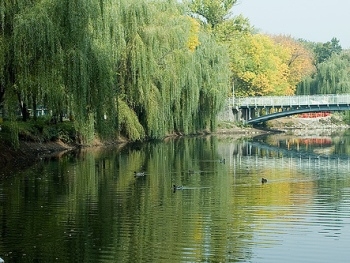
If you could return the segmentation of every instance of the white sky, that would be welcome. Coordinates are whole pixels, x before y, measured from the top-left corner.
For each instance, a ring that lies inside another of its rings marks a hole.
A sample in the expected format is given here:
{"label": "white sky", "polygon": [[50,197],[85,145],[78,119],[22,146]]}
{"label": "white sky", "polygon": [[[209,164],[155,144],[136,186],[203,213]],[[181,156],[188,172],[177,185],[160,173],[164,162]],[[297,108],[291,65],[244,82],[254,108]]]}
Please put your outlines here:
{"label": "white sky", "polygon": [[350,0],[238,0],[238,2],[233,8],[231,13],[235,16],[240,14],[249,19],[251,25],[263,33],[274,34],[281,34],[290,35],[295,38],[301,38],[315,42],[325,42],[330,41],[334,36],[338,39],[343,49],[350,49]]}

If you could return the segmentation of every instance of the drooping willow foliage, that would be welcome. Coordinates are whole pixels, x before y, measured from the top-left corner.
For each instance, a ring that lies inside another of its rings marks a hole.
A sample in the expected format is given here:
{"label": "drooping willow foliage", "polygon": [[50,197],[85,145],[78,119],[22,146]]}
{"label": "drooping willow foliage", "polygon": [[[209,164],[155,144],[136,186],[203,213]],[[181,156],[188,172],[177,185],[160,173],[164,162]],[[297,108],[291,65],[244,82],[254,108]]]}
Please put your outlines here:
{"label": "drooping willow foliage", "polygon": [[[176,132],[188,134],[207,129],[215,129],[216,114],[222,107],[228,93],[229,83],[228,61],[226,49],[219,45],[209,33],[201,30],[198,23],[186,15],[182,5],[178,1],[116,0],[101,1],[97,0],[38,0],[34,1],[22,0],[14,1],[0,0],[0,17],[2,34],[0,38],[0,59],[5,46],[14,46],[6,50],[1,68],[1,81],[7,93],[15,93],[21,105],[26,104],[35,110],[39,104],[49,108],[55,116],[69,115],[74,122],[82,143],[90,142],[96,132],[103,137],[111,137],[121,134],[132,140],[147,138],[160,138],[170,133]],[[9,104],[6,98],[14,97],[5,95],[5,103]]]}
{"label": "drooping willow foliage", "polygon": [[339,54],[334,54],[329,58],[321,63],[317,64],[317,72],[312,76],[310,76],[303,80],[298,86],[298,94],[335,94],[350,93],[350,55],[349,51],[344,51]]}

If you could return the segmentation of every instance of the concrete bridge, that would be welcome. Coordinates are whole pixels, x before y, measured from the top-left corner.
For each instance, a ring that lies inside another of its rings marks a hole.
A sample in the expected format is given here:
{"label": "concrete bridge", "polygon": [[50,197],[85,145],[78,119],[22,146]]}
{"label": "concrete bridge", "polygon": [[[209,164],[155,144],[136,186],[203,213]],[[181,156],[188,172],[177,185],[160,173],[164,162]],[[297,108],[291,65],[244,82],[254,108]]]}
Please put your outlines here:
{"label": "concrete bridge", "polygon": [[243,121],[248,124],[256,124],[266,122],[266,121],[291,115],[314,112],[318,112],[339,111],[350,110],[350,94],[326,94],[322,95],[311,95],[289,96],[265,96],[257,97],[235,98],[229,98],[229,106],[233,111],[235,118]]}

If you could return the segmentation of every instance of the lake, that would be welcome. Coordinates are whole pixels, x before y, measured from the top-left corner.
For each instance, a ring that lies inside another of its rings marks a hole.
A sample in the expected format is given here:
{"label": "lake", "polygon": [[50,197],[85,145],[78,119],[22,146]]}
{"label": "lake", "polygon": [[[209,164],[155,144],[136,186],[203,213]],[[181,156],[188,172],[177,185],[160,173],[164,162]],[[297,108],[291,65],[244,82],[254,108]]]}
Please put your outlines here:
{"label": "lake", "polygon": [[[216,136],[169,139],[163,142],[132,144],[117,148],[102,148],[86,149],[36,163],[30,168],[19,171],[0,171],[0,256],[6,262],[215,262],[346,262],[350,256],[350,136],[346,135],[310,137],[299,137],[275,134],[253,138],[238,138],[227,136]],[[134,176],[134,171],[145,172],[144,176]],[[184,187],[174,190],[173,185]],[[262,183],[262,178],[266,178],[268,182]]]}

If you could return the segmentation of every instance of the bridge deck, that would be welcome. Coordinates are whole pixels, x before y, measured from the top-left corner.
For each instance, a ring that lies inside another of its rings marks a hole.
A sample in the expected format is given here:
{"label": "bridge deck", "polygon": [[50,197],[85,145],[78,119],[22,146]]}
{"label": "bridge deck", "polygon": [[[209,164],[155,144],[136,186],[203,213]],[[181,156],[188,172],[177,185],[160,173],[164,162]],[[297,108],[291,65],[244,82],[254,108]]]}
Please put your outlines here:
{"label": "bridge deck", "polygon": [[236,98],[230,101],[234,101],[234,106],[241,108],[252,107],[272,107],[279,106],[277,107],[300,106],[308,106],[315,105],[319,106],[334,105],[350,105],[350,94],[327,94],[323,95],[311,95],[289,96],[266,96],[256,97]]}
{"label": "bridge deck", "polygon": [[350,110],[350,94],[326,94],[322,95],[311,95],[289,96],[264,96],[258,97],[234,98],[228,99],[231,106],[241,112],[246,123],[251,124],[263,122],[274,119],[296,114],[321,111],[339,111]]}

